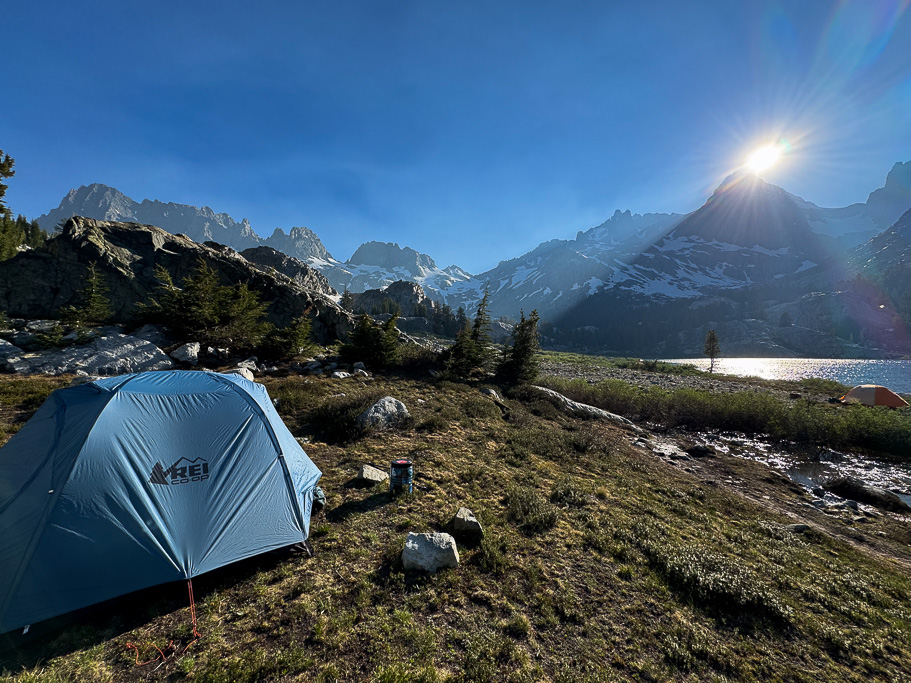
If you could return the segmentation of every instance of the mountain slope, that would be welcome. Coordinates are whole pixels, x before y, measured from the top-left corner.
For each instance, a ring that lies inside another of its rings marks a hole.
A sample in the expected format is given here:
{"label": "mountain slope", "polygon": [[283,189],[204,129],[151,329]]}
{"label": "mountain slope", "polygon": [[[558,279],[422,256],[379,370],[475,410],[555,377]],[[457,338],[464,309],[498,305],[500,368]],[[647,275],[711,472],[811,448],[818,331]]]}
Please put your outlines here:
{"label": "mountain slope", "polygon": [[713,289],[734,289],[768,282],[811,268],[827,258],[823,243],[811,229],[804,213],[785,191],[752,175],[738,175],[727,178],[700,209],[688,216],[669,232],[629,262],[618,267],[610,279],[611,286],[641,294],[672,297],[694,297]]}

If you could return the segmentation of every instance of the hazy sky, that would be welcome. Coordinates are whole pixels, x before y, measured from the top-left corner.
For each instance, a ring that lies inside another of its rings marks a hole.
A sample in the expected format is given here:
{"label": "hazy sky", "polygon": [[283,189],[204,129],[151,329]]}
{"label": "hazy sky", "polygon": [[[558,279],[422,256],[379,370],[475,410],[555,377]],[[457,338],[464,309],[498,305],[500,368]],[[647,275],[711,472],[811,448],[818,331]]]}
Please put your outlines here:
{"label": "hazy sky", "polygon": [[607,219],[615,210],[691,212],[758,143],[783,139],[791,146],[784,161],[766,174],[768,180],[824,207],[864,201],[896,161],[911,161],[911,13],[906,0],[752,2],[463,0],[262,1],[6,2],[2,11],[3,56],[0,65],[0,147],[17,161],[7,198],[11,210],[33,218],[55,207],[69,189],[95,182],[113,185],[131,197],[203,205],[250,221],[259,234],[301,225],[313,228],[336,258],[346,259],[363,240],[395,241],[429,253],[441,267],[454,263],[477,273],[551,238],[568,238]]}

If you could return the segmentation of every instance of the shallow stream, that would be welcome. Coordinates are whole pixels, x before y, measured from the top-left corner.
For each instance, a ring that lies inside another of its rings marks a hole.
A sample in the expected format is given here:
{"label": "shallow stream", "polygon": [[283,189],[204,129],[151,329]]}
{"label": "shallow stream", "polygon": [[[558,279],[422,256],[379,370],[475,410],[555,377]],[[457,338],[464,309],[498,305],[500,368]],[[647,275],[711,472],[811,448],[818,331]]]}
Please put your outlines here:
{"label": "shallow stream", "polygon": [[[811,490],[819,488],[825,481],[840,477],[850,477],[894,493],[907,504],[911,506],[911,463],[897,463],[845,451],[836,451],[824,448],[809,448],[772,443],[763,439],[732,433],[701,433],[689,436],[697,443],[704,445],[720,454],[749,459],[763,464],[786,475],[793,481]],[[659,438],[663,448],[679,451],[677,445]],[[839,498],[828,492],[825,498]]]}

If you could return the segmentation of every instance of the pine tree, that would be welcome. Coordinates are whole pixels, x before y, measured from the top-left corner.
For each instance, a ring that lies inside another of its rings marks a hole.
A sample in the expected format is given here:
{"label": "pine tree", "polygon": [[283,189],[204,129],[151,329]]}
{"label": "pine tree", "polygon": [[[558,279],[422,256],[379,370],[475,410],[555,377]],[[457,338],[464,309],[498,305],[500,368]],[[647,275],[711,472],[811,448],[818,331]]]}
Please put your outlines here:
{"label": "pine tree", "polygon": [[484,294],[478,305],[475,317],[472,326],[470,335],[474,346],[475,366],[482,370],[487,370],[491,365],[495,356],[495,351],[492,347],[491,334],[491,319],[488,311],[489,303],[489,287],[485,287]]}
{"label": "pine tree", "polygon": [[11,177],[16,173],[13,169],[14,161],[8,154],[4,154],[0,149],[0,215],[7,216],[11,215],[9,210],[4,200],[4,198],[8,185],[4,184],[2,181]]}
{"label": "pine tree", "polygon": [[381,356],[381,365],[386,366],[394,365],[398,361],[399,355],[399,332],[396,326],[397,314],[393,313],[391,317],[383,324],[382,331],[382,336],[380,348]]}
{"label": "pine tree", "polygon": [[445,374],[450,377],[458,379],[468,379],[477,367],[477,350],[469,329],[465,328],[457,333],[455,343],[441,354],[441,359],[443,363]]}
{"label": "pine tree", "polygon": [[[0,260],[6,260],[12,258],[18,253],[19,247],[25,242],[26,238],[25,232],[22,229],[20,221],[14,219],[9,215],[3,212],[2,206],[0,209]],[[20,217],[24,222],[24,217]]]}
{"label": "pine tree", "polygon": [[80,304],[76,306],[69,306],[61,310],[61,315],[64,322],[78,330],[84,330],[101,325],[109,321],[114,316],[109,297],[109,288],[94,262],[89,265],[86,273],[84,285],[79,297]]}
{"label": "pine tree", "polygon": [[258,292],[250,290],[246,283],[240,283],[232,287],[220,287],[218,306],[216,311],[217,321],[215,332],[215,341],[225,344],[233,348],[252,349],[259,345],[269,328],[263,321],[265,317],[268,305],[263,303]]}
{"label": "pine tree", "polygon": [[538,375],[538,366],[537,353],[540,347],[538,330],[539,316],[536,310],[533,310],[527,319],[521,311],[521,318],[514,330],[512,336],[512,344],[504,350],[502,358],[497,370],[498,377],[505,382],[516,384],[532,382]]}
{"label": "pine tree", "polygon": [[311,320],[305,313],[294,319],[286,328],[273,328],[266,335],[264,346],[264,352],[271,358],[284,360],[300,355],[308,355],[314,346],[311,340]]}
{"label": "pine tree", "polygon": [[137,305],[143,318],[149,322],[167,325],[179,334],[207,344],[216,345],[224,344],[239,349],[251,349],[260,344],[270,328],[264,321],[268,305],[262,302],[259,294],[243,283],[232,285],[220,285],[217,272],[201,259],[195,270],[182,281],[182,287],[177,287],[166,269],[160,265],[156,266],[155,275],[158,285],[150,300]]}
{"label": "pine tree", "polygon": [[340,300],[339,304],[342,309],[348,311],[353,311],[354,299],[353,294],[349,290],[347,286],[346,286]]}
{"label": "pine tree", "polygon": [[715,359],[720,355],[720,344],[715,330],[711,329],[706,334],[703,351],[706,356],[710,358],[710,372],[714,372]]}
{"label": "pine tree", "polygon": [[377,367],[382,365],[383,354],[382,350],[384,330],[375,320],[365,313],[360,315],[356,321],[354,330],[350,333],[348,342],[341,347],[341,357],[349,362],[364,362],[367,366]]}
{"label": "pine tree", "polygon": [[468,328],[470,322],[464,307],[460,306],[457,311],[456,318],[457,332]]}
{"label": "pine tree", "polygon": [[178,326],[197,333],[208,342],[218,343],[214,329],[219,325],[219,309],[223,307],[227,298],[219,283],[217,274],[212,267],[200,259],[194,272],[183,280],[182,293],[179,299],[181,309],[172,311],[172,318],[183,322]]}

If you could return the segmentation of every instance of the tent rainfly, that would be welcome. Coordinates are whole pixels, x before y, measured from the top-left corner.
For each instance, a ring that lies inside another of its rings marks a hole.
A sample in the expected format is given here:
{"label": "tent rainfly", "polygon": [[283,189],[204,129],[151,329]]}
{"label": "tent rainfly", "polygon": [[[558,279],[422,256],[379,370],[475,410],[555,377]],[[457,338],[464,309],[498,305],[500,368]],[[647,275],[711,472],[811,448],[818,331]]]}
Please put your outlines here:
{"label": "tent rainfly", "polygon": [[0,451],[0,633],[144,588],[195,576],[230,563],[307,539],[313,490],[321,474],[279,418],[264,386],[236,376],[196,371],[167,371],[118,376],[55,391],[23,428]]}
{"label": "tent rainfly", "polygon": [[859,403],[870,406],[904,407],[909,405],[903,398],[886,387],[878,385],[867,384],[856,386],[840,398],[842,402],[849,403]]}

